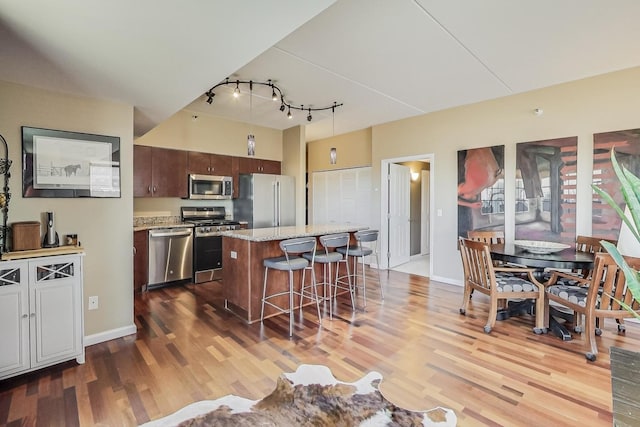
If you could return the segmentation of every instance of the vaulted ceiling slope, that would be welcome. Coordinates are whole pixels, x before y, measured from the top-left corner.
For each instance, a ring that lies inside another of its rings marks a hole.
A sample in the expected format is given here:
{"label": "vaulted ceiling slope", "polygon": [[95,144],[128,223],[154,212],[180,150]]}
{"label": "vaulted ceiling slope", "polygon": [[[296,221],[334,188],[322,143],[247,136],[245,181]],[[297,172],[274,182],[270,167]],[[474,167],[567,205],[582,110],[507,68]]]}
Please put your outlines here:
{"label": "vaulted ceiling slope", "polygon": [[[540,0],[536,2],[515,2],[508,0],[372,0],[233,2],[194,0],[182,2],[145,0],[87,1],[60,0],[56,2],[0,0],[0,79],[45,88],[134,104],[136,135],[140,135],[181,109],[282,129],[304,123],[308,141],[403,118],[523,92],[640,65],[640,27],[635,20],[640,14],[640,1],[618,0],[615,5],[599,0]],[[251,113],[246,90],[240,100],[230,101],[230,88],[220,88],[212,106],[206,103],[202,93],[225,78],[251,80],[274,79],[290,103],[315,108],[342,102],[333,119],[330,111],[314,113],[310,123],[300,111],[290,120],[270,102],[270,91],[264,95],[257,88],[251,97]]]}

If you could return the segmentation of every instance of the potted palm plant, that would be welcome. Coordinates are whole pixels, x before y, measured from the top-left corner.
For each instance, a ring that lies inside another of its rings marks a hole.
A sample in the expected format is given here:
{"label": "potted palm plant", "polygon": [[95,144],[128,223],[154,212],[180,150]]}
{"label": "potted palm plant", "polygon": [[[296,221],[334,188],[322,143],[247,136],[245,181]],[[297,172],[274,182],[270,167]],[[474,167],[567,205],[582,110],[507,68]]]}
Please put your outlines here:
{"label": "potted palm plant", "polygon": [[[640,376],[640,353],[615,347],[610,349],[614,426],[635,426],[640,425],[640,384],[637,380]],[[623,166],[618,163],[613,150],[611,154],[612,164],[617,177],[620,181],[622,193],[631,217],[630,219],[608,193],[593,185],[594,190],[615,210],[627,226],[639,244],[640,244],[640,194],[640,179]],[[640,273],[628,265],[616,246],[606,241],[601,241],[603,246],[624,272],[627,286],[631,291],[635,301],[640,302]],[[640,315],[629,305],[619,301],[623,307],[633,313],[636,318],[640,319]]]}

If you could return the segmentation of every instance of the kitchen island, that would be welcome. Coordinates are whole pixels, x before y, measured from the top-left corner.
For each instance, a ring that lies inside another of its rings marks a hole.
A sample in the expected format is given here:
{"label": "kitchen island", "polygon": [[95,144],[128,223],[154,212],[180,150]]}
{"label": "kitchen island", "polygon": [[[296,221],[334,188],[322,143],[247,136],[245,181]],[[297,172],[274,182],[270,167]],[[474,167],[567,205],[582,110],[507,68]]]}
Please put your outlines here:
{"label": "kitchen island", "polygon": [[[369,227],[350,224],[332,224],[323,225],[291,226],[228,231],[223,233],[223,263],[222,282],[226,308],[249,323],[253,323],[260,320],[261,303],[264,277],[263,259],[283,255],[278,243],[286,239],[348,232],[352,233]],[[278,286],[284,290],[288,289],[288,273],[280,271],[269,271],[269,279],[272,291],[276,291],[273,286]],[[277,314],[273,308],[266,306],[265,311],[265,318]],[[319,265],[316,269],[316,277],[320,282],[321,278]],[[300,272],[296,272],[294,279],[298,284]],[[324,250],[319,244],[317,251]]]}

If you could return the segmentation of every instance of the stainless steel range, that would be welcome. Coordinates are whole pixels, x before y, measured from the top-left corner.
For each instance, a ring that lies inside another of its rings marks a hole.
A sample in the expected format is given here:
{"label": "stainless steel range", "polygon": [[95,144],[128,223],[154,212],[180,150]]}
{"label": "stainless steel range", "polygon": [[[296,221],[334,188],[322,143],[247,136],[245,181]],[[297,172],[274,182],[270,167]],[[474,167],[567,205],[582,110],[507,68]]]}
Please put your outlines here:
{"label": "stainless steel range", "polygon": [[239,228],[239,222],[226,219],[226,211],[224,207],[181,207],[181,215],[183,222],[194,224],[193,265],[193,279],[194,283],[200,283],[208,281],[215,280],[215,271],[222,269],[222,232]]}

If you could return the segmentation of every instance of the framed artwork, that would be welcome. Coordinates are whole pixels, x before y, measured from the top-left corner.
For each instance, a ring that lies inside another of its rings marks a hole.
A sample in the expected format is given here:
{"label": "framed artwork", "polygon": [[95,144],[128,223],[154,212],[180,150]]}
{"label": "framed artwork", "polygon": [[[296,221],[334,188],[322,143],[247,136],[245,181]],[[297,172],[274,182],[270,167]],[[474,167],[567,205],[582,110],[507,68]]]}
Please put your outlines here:
{"label": "framed artwork", "polygon": [[504,145],[464,150],[458,151],[458,236],[467,237],[468,230],[504,230]]}
{"label": "framed artwork", "polygon": [[23,197],[61,197],[65,198],[84,197],[120,197],[120,141],[118,137],[37,128],[22,126],[23,176]]}
{"label": "framed artwork", "polygon": [[575,244],[576,229],[577,136],[521,143],[516,144],[515,217],[515,239],[526,240],[537,240]]}
{"label": "framed artwork", "polygon": [[[608,192],[624,211],[625,205],[621,190],[620,184],[613,170],[610,158],[611,150],[615,151],[618,162],[637,176],[640,172],[640,129],[633,129],[593,134],[593,166],[592,183]],[[592,234],[596,237],[618,239],[622,222],[616,212],[593,191],[592,196]]]}

